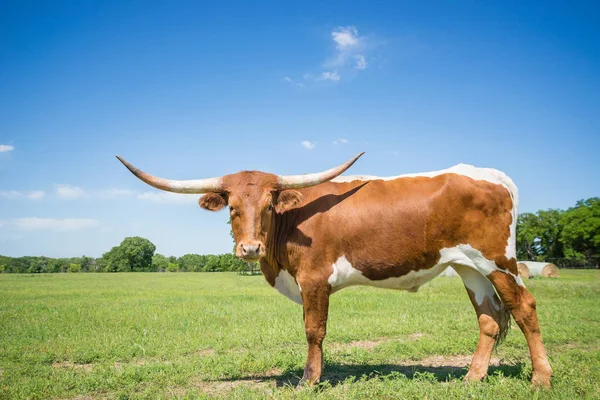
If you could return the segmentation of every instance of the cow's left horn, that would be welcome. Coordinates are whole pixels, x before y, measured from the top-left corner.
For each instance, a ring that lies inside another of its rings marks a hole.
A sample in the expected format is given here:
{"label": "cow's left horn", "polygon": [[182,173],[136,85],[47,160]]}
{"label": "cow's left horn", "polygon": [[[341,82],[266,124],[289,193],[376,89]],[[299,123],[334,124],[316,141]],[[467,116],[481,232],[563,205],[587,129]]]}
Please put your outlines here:
{"label": "cow's left horn", "polygon": [[194,180],[170,180],[152,176],[138,169],[120,157],[116,156],[134,175],[144,182],[158,189],[166,191],[178,193],[199,194],[210,192],[217,192],[222,191],[222,177]]}
{"label": "cow's left horn", "polygon": [[353,165],[356,160],[364,154],[364,152],[360,153],[345,163],[341,165],[325,171],[317,173],[301,175],[283,176],[278,176],[278,188],[282,190],[287,189],[294,189],[312,186],[325,182],[334,178],[341,174]]}

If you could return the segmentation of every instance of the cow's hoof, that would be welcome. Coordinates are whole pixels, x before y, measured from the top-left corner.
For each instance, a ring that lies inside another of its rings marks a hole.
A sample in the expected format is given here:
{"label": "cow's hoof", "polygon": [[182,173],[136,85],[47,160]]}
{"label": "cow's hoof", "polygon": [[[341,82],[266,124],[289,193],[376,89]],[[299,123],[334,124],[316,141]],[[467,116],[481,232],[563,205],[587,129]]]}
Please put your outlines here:
{"label": "cow's hoof", "polygon": [[464,376],[463,381],[466,382],[482,381],[487,375],[488,374],[484,372],[480,372],[469,370],[469,372]]}
{"label": "cow's hoof", "polygon": [[303,377],[300,381],[296,387],[297,391],[298,390],[308,387],[312,387],[318,384],[319,383],[319,379],[309,379],[305,377]]}
{"label": "cow's hoof", "polygon": [[544,388],[551,389],[551,375],[549,374],[536,374],[534,373],[532,377],[531,382],[532,387],[539,388]]}

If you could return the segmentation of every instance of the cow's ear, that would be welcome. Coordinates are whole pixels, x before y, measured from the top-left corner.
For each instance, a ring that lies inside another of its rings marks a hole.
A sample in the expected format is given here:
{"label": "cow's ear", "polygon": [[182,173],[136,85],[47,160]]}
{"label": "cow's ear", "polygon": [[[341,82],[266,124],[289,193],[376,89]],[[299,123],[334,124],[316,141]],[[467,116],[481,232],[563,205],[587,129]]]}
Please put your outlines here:
{"label": "cow's ear", "polygon": [[199,199],[199,204],[201,208],[211,211],[218,211],[225,207],[227,204],[226,194],[222,193],[218,193],[210,192],[207,193]]}
{"label": "cow's ear", "polygon": [[277,193],[273,197],[274,205],[277,213],[282,213],[295,207],[301,203],[303,198],[302,194],[300,192],[293,190],[285,190]]}

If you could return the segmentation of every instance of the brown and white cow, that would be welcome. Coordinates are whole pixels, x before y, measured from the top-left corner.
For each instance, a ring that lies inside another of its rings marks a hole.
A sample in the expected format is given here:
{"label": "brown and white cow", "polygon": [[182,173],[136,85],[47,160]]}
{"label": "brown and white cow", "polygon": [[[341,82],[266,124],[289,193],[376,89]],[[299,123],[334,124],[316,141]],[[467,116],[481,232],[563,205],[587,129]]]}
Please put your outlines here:
{"label": "brown and white cow", "polygon": [[480,168],[462,164],[442,171],[384,178],[370,176],[338,177],[360,157],[362,153],[340,166],[321,173],[295,176],[281,176],[255,171],[245,171],[217,178],[186,181],[167,180],[146,174],[119,158],[130,171],[143,181],[159,189],[179,193],[206,193],[199,201],[201,207],[215,212],[229,205],[237,256],[249,261],[258,261],[268,283],[289,298],[303,306],[308,355],[302,382],[311,384],[319,381],[323,370],[322,344],[325,337],[330,294],[355,284],[414,291],[451,265],[461,277],[477,314],[480,330],[479,341],[466,380],[480,380],[486,376],[493,347],[507,332],[512,315],[526,337],[533,365],[532,384],[549,386],[552,373],[542,341],[536,311],[536,302],[519,277],[516,262],[515,237],[518,200],[517,188],[505,174],[494,169]]}

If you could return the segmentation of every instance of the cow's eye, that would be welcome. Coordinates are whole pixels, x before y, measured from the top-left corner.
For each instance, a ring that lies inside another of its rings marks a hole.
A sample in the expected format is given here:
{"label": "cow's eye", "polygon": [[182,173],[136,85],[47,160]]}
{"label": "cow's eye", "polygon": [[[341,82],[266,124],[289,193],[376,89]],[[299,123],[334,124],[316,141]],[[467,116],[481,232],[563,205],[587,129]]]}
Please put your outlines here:
{"label": "cow's eye", "polygon": [[270,211],[274,210],[273,209],[273,204],[271,204],[273,203],[269,204],[268,209]]}

